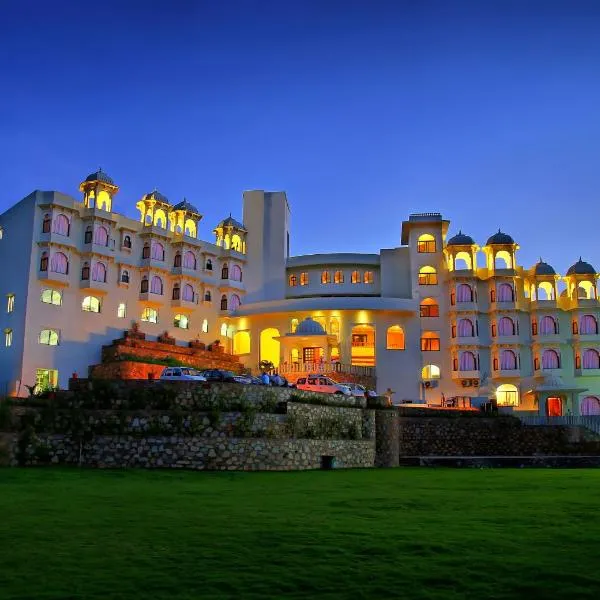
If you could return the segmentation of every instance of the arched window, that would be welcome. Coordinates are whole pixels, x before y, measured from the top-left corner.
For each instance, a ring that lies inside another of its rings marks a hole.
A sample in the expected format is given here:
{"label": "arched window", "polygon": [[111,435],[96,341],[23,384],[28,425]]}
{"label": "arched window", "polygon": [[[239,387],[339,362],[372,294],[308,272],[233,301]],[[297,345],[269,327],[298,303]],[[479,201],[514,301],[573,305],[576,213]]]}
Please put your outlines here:
{"label": "arched window", "polygon": [[371,271],[365,271],[364,274],[363,278],[363,282],[366,284],[372,284],[374,283],[374,279],[373,272]]}
{"label": "arched window", "polygon": [[158,276],[154,275],[151,280],[150,291],[150,292],[154,294],[161,295],[163,294],[163,284],[162,279]]}
{"label": "arched window", "polygon": [[238,264],[233,264],[231,270],[230,275],[230,279],[234,281],[242,281],[242,271]]}
{"label": "arched window", "polygon": [[82,310],[86,312],[90,312],[99,313],[100,311],[100,302],[98,298],[93,296],[86,296],[82,302]]}
{"label": "arched window", "polygon": [[125,303],[119,303],[117,311],[117,317],[120,318],[125,318],[127,313],[127,308]]}
{"label": "arched window", "polygon": [[81,280],[82,280],[86,281],[90,279],[90,267],[88,262],[84,262],[82,266],[81,275]]}
{"label": "arched window", "polygon": [[299,323],[299,320],[296,318],[292,318],[290,324],[290,331],[291,333],[295,333]]}
{"label": "arched window", "polygon": [[239,331],[234,334],[233,339],[233,351],[234,355],[250,354],[250,333],[247,331]]}
{"label": "arched window", "polygon": [[4,331],[4,343],[6,347],[8,347],[12,346],[13,334],[13,330],[9,328],[5,328]]}
{"label": "arched window", "polygon": [[301,286],[305,286],[309,284],[309,277],[307,272],[302,272],[300,275],[300,284]]}
{"label": "arched window", "polygon": [[224,311],[227,310],[228,306],[228,302],[227,297],[226,295],[222,295],[220,303],[220,310]]}
{"label": "arched window", "polygon": [[474,353],[470,351],[465,351],[460,353],[459,362],[459,368],[458,370],[463,372],[468,371],[473,371],[477,370],[477,363],[476,358]]}
{"label": "arched window", "polygon": [[502,384],[497,388],[496,393],[496,400],[498,406],[518,406],[519,402],[519,394],[518,389],[515,385],[511,384]]}
{"label": "arched window", "polygon": [[202,326],[201,330],[202,330],[203,333],[208,333],[209,324],[207,319],[203,319]]}
{"label": "arched window", "polygon": [[150,247],[148,243],[145,243],[143,247],[142,254],[142,259],[149,259],[150,257]]}
{"label": "arched window", "polygon": [[102,262],[98,262],[94,264],[92,271],[92,280],[98,282],[106,282],[106,266]]}
{"label": "arched window", "polygon": [[158,321],[158,311],[153,308],[146,307],[144,308],[140,319],[144,322],[157,323]]}
{"label": "arched window", "polygon": [[163,245],[160,243],[152,240],[151,245],[151,259],[159,261],[164,261],[165,257],[165,251]]}
{"label": "arched window", "polygon": [[126,249],[127,248],[131,249],[132,245],[131,238],[128,234],[124,236],[123,245]]}
{"label": "arched window", "polygon": [[193,286],[189,284],[185,284],[183,288],[183,293],[182,297],[184,301],[192,302],[194,301],[194,297],[195,295]]}
{"label": "arched window", "polygon": [[177,283],[175,284],[174,284],[172,292],[172,299],[175,300],[179,300],[180,298],[180,287],[178,283]]}
{"label": "arched window", "polygon": [[53,230],[56,234],[65,236],[69,236],[70,229],[70,225],[69,220],[63,213],[57,215],[54,221]]}
{"label": "arched window", "polygon": [[290,287],[294,287],[298,285],[298,280],[296,275],[290,275],[288,281]]}
{"label": "arched window", "polygon": [[206,270],[211,271],[213,270],[212,260],[210,258],[206,260]]}
{"label": "arched window", "polygon": [[389,350],[405,350],[405,339],[404,332],[401,326],[397,325],[393,325],[387,329],[386,342],[386,348]]}
{"label": "arched window", "polygon": [[187,269],[193,270],[197,270],[197,263],[195,255],[193,252],[188,250],[185,253],[183,257],[183,267]]}
{"label": "arched window", "polygon": [[211,292],[208,290],[207,290],[204,295],[204,301],[209,303],[212,301]]}
{"label": "arched window", "polygon": [[182,257],[180,252],[178,250],[175,255],[173,264],[174,268],[176,268],[181,267],[182,263]]}
{"label": "arched window", "polygon": [[434,236],[430,234],[423,234],[419,236],[417,243],[417,251],[420,253],[432,253],[436,252],[436,244]]}
{"label": "arched window", "polygon": [[497,302],[514,302],[514,291],[512,285],[505,283],[500,283],[497,288]]}
{"label": "arched window", "polygon": [[44,272],[48,270],[48,253],[46,252],[42,252],[40,262],[40,271]]}
{"label": "arched window", "polygon": [[69,265],[68,260],[66,255],[60,252],[56,252],[58,253],[53,254],[51,259],[50,266],[51,271],[56,273],[63,274],[68,274],[68,270]]}
{"label": "arched window", "polygon": [[498,336],[512,336],[516,334],[516,329],[514,321],[509,317],[503,316],[498,321]]}
{"label": "arched window", "polygon": [[554,287],[552,283],[545,281],[547,282],[542,282],[537,286],[535,300],[553,300],[555,295]]}
{"label": "arched window", "polygon": [[60,291],[49,289],[43,289],[41,296],[41,303],[51,304],[59,307],[62,303],[62,295]]}
{"label": "arched window", "polygon": [[458,321],[457,326],[457,334],[459,338],[467,338],[475,336],[475,328],[471,319],[463,318]]}
{"label": "arched window", "polygon": [[338,317],[331,317],[330,322],[330,328],[329,330],[331,335],[335,335],[339,340],[340,326],[340,322]]}
{"label": "arched window", "polygon": [[514,351],[510,350],[502,350],[500,354],[500,370],[517,370],[517,357]]}
{"label": "arched window", "polygon": [[355,270],[351,274],[351,283],[353,284],[357,284],[361,283],[361,279],[360,272]]}
{"label": "arched window", "polygon": [[560,368],[560,357],[558,352],[552,349],[545,349],[542,354],[542,369],[556,369]]}
{"label": "arched window", "polygon": [[174,327],[180,328],[183,329],[188,329],[189,327],[189,318],[185,315],[180,314],[176,314],[174,318]]}
{"label": "arched window", "polygon": [[440,336],[438,332],[422,332],[421,337],[421,351],[440,351]]}
{"label": "arched window", "polygon": [[93,229],[91,225],[88,225],[85,230],[84,235],[84,244],[88,244],[92,243],[93,233]]}
{"label": "arched window", "polygon": [[128,284],[130,280],[129,273],[127,270],[124,270],[121,275],[121,282],[124,283]]}
{"label": "arched window", "polygon": [[459,251],[454,257],[454,270],[472,270],[472,257],[468,252],[464,251]]}
{"label": "arched window", "polygon": [[428,266],[424,266],[420,268],[418,276],[418,285],[437,285],[438,282],[437,277],[437,273],[434,267]]}
{"label": "arched window", "polygon": [[594,298],[595,290],[594,284],[590,281],[580,281],[577,286],[577,299],[590,299]]}
{"label": "arched window", "polygon": [[512,262],[512,258],[509,252],[505,250],[499,250],[495,255],[495,269],[510,269],[513,267]]}
{"label": "arched window", "polygon": [[39,344],[54,346],[58,345],[59,339],[59,335],[56,330],[48,329],[44,329],[40,331],[39,338]]}
{"label": "arched window", "polygon": [[339,271],[335,271],[334,276],[334,284],[343,284],[344,282],[344,276],[343,272],[338,270]]}
{"label": "arched window", "polygon": [[541,318],[539,322],[539,331],[540,335],[552,335],[558,333],[558,322],[551,316],[546,315]]}
{"label": "arched window", "polygon": [[143,293],[147,293],[149,289],[149,284],[148,277],[144,276],[141,281],[140,288],[140,292]]}
{"label": "arched window", "polygon": [[229,279],[229,269],[227,264],[222,265],[221,278],[222,279],[226,280]]}
{"label": "arched window", "polygon": [[237,294],[233,294],[231,297],[230,304],[230,310],[234,311],[234,310],[238,309],[241,304],[241,302],[240,298]]}
{"label": "arched window", "polygon": [[51,218],[49,214],[45,214],[43,218],[42,227],[42,233],[50,233],[51,227]]}
{"label": "arched window", "polygon": [[107,247],[109,238],[108,230],[103,226],[97,226],[94,231],[94,244],[101,246]]}
{"label": "arched window", "polygon": [[474,302],[474,293],[472,287],[468,284],[462,283],[457,285],[456,292],[456,299],[457,303]]}
{"label": "arched window", "polygon": [[586,314],[582,316],[580,320],[579,333],[585,335],[598,334],[598,323],[596,319],[593,315]]}
{"label": "arched window", "polygon": [[420,308],[420,317],[426,318],[431,317],[439,317],[439,306],[436,300],[432,298],[426,298],[421,301]]}
{"label": "arched window", "polygon": [[582,369],[600,369],[600,355],[597,350],[593,349],[586,349],[583,354],[582,361]]}
{"label": "arched window", "polygon": [[329,284],[331,280],[331,275],[329,271],[323,271],[321,274],[321,284]]}
{"label": "arched window", "polygon": [[237,234],[233,234],[231,238],[231,249],[232,249],[238,252],[241,252],[243,247],[241,237]]}
{"label": "arched window", "polygon": [[428,364],[423,367],[421,371],[421,379],[426,380],[439,379],[441,376],[440,368],[437,366],[432,364]]}
{"label": "arched window", "polygon": [[580,411],[582,416],[596,416],[600,415],[600,399],[595,396],[587,396],[582,399]]}

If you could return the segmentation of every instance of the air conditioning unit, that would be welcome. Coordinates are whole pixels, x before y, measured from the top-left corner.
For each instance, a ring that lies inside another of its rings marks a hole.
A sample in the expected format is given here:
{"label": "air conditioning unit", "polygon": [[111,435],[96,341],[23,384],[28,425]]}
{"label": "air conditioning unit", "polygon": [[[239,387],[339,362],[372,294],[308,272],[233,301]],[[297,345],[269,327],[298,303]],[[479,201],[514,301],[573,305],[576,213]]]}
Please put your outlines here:
{"label": "air conditioning unit", "polygon": [[472,382],[472,385],[475,387],[479,387],[479,381],[478,379],[474,379]]}
{"label": "air conditioning unit", "polygon": [[461,382],[463,387],[469,387],[471,385],[471,381],[468,379],[464,379],[466,380],[462,380],[462,382]]}
{"label": "air conditioning unit", "polygon": [[423,381],[423,386],[426,388],[430,388],[431,386],[431,381],[425,381],[424,383]]}

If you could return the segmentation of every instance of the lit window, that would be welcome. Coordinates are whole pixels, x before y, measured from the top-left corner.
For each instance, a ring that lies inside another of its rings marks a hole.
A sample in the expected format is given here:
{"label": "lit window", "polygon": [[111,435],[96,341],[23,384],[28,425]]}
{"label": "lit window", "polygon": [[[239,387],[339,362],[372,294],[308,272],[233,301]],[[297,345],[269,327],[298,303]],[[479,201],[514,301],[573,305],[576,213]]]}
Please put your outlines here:
{"label": "lit window", "polygon": [[432,253],[436,252],[436,244],[434,236],[430,234],[424,234],[419,237],[417,243],[417,251],[420,253]]}
{"label": "lit window", "polygon": [[118,318],[125,318],[127,313],[126,304],[121,302],[118,306],[117,314]]}
{"label": "lit window", "polygon": [[419,270],[418,279],[418,285],[437,285],[437,273],[434,267],[428,266],[424,266]]}
{"label": "lit window", "polygon": [[336,271],[334,274],[334,283],[337,284],[343,284],[344,282],[344,275],[342,271]]}
{"label": "lit window", "polygon": [[303,286],[308,285],[309,281],[308,273],[306,272],[302,272],[300,275],[300,285]]}
{"label": "lit window", "polygon": [[353,284],[357,284],[361,283],[361,279],[359,271],[353,271],[351,275],[351,283]]}
{"label": "lit window", "polygon": [[83,299],[82,306],[82,310],[88,312],[100,313],[100,303],[99,299],[93,296],[87,296]]}
{"label": "lit window", "polygon": [[440,351],[440,337],[438,333],[434,332],[424,332],[421,337],[421,351]]}
{"label": "lit window", "polygon": [[292,320],[291,318],[290,329],[291,333],[295,333],[299,323],[299,321],[297,318],[293,318]]}
{"label": "lit window", "polygon": [[207,319],[204,319],[202,323],[202,332],[207,334],[209,325]]}
{"label": "lit window", "polygon": [[13,330],[8,328],[4,330],[4,342],[6,347],[10,347],[12,345],[13,335]]}
{"label": "lit window", "polygon": [[41,296],[41,302],[58,306],[62,305],[62,295],[60,291],[49,289],[43,289]]}
{"label": "lit window", "polygon": [[4,231],[2,227],[0,225],[0,240],[4,239],[3,238]]}
{"label": "lit window", "polygon": [[185,329],[189,329],[189,320],[187,316],[180,314],[176,314],[174,318],[174,327]]}
{"label": "lit window", "polygon": [[421,375],[422,379],[424,380],[439,379],[441,375],[440,369],[438,366],[431,364],[426,365],[422,368]]}
{"label": "lit window", "polygon": [[420,308],[420,317],[424,318],[433,317],[439,317],[439,306],[437,302],[432,298],[426,298],[421,301]]}
{"label": "lit window", "polygon": [[387,329],[386,344],[386,349],[397,350],[405,350],[405,339],[404,332],[401,326],[397,325],[393,325]]}
{"label": "lit window", "polygon": [[323,271],[321,275],[321,283],[324,284],[329,284],[331,281],[331,275],[329,271]]}
{"label": "lit window", "polygon": [[365,284],[372,284],[374,283],[374,279],[373,272],[371,271],[365,271],[363,280]]}
{"label": "lit window", "polygon": [[250,354],[250,343],[251,345],[250,333],[247,331],[239,331],[234,334],[233,339],[233,353],[237,355]]}
{"label": "lit window", "polygon": [[289,278],[289,285],[290,287],[294,287],[298,285],[298,280],[296,275],[290,275]]}
{"label": "lit window", "polygon": [[503,384],[498,387],[496,391],[496,395],[497,405],[502,406],[518,406],[519,402],[519,394],[518,389],[515,385],[511,384]]}
{"label": "lit window", "polygon": [[156,323],[158,322],[158,313],[156,309],[146,307],[142,313],[141,320],[145,322]]}
{"label": "lit window", "polygon": [[39,337],[39,343],[45,345],[54,346],[58,345],[59,335],[57,331],[50,329],[45,329],[40,332]]}
{"label": "lit window", "polygon": [[14,311],[14,308],[15,298],[14,294],[11,294],[7,295],[7,312],[10,313]]}
{"label": "lit window", "polygon": [[58,371],[49,369],[36,369],[35,393],[39,393],[46,390],[56,389],[58,385]]}
{"label": "lit window", "polygon": [[227,324],[225,323],[224,322],[221,326],[220,332],[221,336],[227,336]]}

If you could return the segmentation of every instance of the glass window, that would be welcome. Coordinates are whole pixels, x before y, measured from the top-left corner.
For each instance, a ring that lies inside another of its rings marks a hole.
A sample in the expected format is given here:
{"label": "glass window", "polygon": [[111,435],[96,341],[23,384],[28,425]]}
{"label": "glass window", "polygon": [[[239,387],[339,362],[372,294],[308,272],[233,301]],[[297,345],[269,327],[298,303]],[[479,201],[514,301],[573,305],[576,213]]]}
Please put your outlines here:
{"label": "glass window", "polygon": [[344,282],[344,275],[342,271],[336,271],[334,274],[334,283],[337,284],[343,284]]}
{"label": "glass window", "polygon": [[418,276],[418,285],[437,285],[437,272],[433,267],[429,266],[423,266],[420,270]]}
{"label": "glass window", "polygon": [[141,320],[145,322],[156,323],[158,322],[158,313],[156,309],[147,307],[142,312]]}
{"label": "glass window", "polygon": [[324,284],[329,284],[331,281],[331,275],[329,271],[323,271],[321,275],[321,283]]}
{"label": "glass window", "polygon": [[417,251],[420,253],[432,253],[436,252],[436,244],[434,236],[430,234],[423,234],[418,238],[417,245]]}
{"label": "glass window", "polygon": [[118,306],[117,314],[118,318],[125,318],[127,313],[126,304],[121,302]]}
{"label": "glass window", "polygon": [[351,275],[351,282],[352,284],[356,284],[361,283],[361,277],[359,271],[353,271]]}
{"label": "glass window", "polygon": [[202,323],[202,332],[207,334],[209,325],[207,319],[204,319]]}
{"label": "glass window", "polygon": [[82,310],[87,312],[91,312],[100,313],[100,302],[98,298],[93,296],[87,296],[83,299],[82,306]]}
{"label": "glass window", "polygon": [[424,332],[421,337],[421,351],[440,351],[440,338],[438,333],[432,332]]}
{"label": "glass window", "polygon": [[365,284],[372,284],[374,283],[374,279],[373,272],[371,271],[365,271],[363,280]]}
{"label": "glass window", "polygon": [[432,298],[426,298],[421,301],[420,308],[420,317],[424,318],[433,317],[439,317],[439,306],[437,302]]}
{"label": "glass window", "polygon": [[180,314],[176,314],[174,318],[174,327],[185,329],[189,329],[189,318],[185,315]]}
{"label": "glass window", "polygon": [[433,379],[439,379],[441,375],[440,369],[438,366],[431,364],[424,366],[421,371],[421,375],[422,379],[426,380]]}
{"label": "glass window", "polygon": [[39,393],[46,390],[57,388],[58,384],[58,371],[51,369],[36,369],[36,379],[35,392]]}
{"label": "glass window", "polygon": [[62,295],[60,291],[49,289],[43,289],[41,297],[41,301],[44,303],[59,306],[62,304]]}
{"label": "glass window", "polygon": [[294,287],[298,285],[298,280],[296,275],[290,275],[289,278],[289,285],[290,287]]}
{"label": "glass window", "polygon": [[303,286],[308,285],[309,283],[309,277],[307,272],[302,272],[300,275],[300,285]]}
{"label": "glass window", "polygon": [[50,329],[45,329],[40,332],[39,337],[39,343],[45,345],[54,346],[58,345],[59,335],[57,331]]}
{"label": "glass window", "polygon": [[14,311],[15,298],[14,294],[8,294],[7,297],[7,312],[10,313]]}
{"label": "glass window", "polygon": [[397,350],[405,350],[405,339],[404,332],[401,326],[397,325],[393,325],[387,329],[386,343],[386,349]]}

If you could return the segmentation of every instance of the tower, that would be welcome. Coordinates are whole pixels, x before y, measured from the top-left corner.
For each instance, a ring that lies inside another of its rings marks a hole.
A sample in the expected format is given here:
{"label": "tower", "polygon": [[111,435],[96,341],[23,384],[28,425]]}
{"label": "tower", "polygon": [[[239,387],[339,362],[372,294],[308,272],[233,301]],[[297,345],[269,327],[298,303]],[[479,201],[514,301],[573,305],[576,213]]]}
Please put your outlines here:
{"label": "tower", "polygon": [[112,212],[112,208],[113,196],[118,192],[119,188],[114,182],[112,178],[100,168],[99,170],[87,176],[85,180],[80,185],[79,189],[84,194],[83,203],[86,208],[96,208],[108,212]]}

